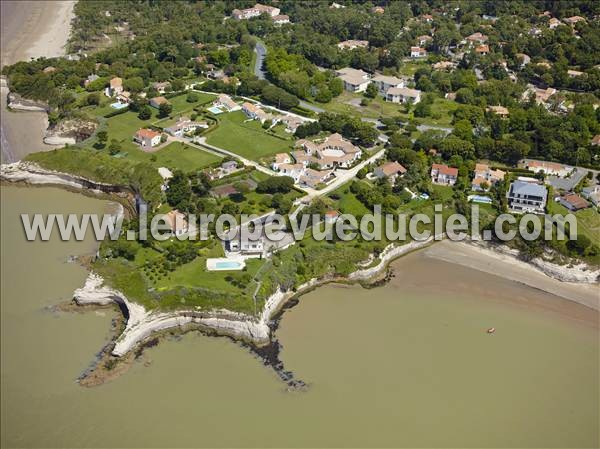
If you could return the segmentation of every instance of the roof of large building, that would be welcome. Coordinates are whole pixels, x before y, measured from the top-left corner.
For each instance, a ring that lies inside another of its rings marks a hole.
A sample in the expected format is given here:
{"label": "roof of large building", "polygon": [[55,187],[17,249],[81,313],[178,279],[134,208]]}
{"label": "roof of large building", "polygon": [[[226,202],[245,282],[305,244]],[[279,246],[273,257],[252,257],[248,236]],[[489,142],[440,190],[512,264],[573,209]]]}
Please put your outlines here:
{"label": "roof of large building", "polygon": [[153,138],[161,135],[160,133],[150,129],[145,128],[141,128],[143,129],[139,129],[136,133],[137,138],[148,138],[152,139]]}
{"label": "roof of large building", "polygon": [[392,95],[399,95],[405,97],[415,98],[419,96],[422,92],[420,90],[403,87],[401,88],[393,87],[389,89],[388,88],[387,94]]}
{"label": "roof of large building", "polygon": [[393,76],[392,76],[377,74],[372,79],[372,81],[377,82],[381,82],[387,84],[393,85],[402,84],[404,83],[404,80],[400,78]]}
{"label": "roof of large building", "polygon": [[562,197],[562,200],[568,203],[571,207],[573,209],[577,210],[586,208],[590,206],[589,202],[577,194],[573,193],[569,193]]}
{"label": "roof of large building", "polygon": [[547,196],[547,192],[546,188],[542,185],[536,183],[521,181],[517,180],[512,183],[510,188],[510,192],[514,194],[532,196],[540,197],[545,199]]}
{"label": "roof of large building", "polygon": [[458,169],[453,167],[448,167],[447,165],[441,164],[432,164],[432,170],[436,170],[439,174],[441,174],[449,176],[454,176],[454,177],[458,176]]}
{"label": "roof of large building", "polygon": [[379,167],[377,167],[382,174],[387,177],[392,176],[399,173],[403,174],[407,171],[405,167],[395,161],[391,161],[386,163]]}
{"label": "roof of large building", "polygon": [[369,74],[361,70],[348,67],[340,69],[336,71],[339,78],[348,83],[354,85],[359,85],[368,81]]}

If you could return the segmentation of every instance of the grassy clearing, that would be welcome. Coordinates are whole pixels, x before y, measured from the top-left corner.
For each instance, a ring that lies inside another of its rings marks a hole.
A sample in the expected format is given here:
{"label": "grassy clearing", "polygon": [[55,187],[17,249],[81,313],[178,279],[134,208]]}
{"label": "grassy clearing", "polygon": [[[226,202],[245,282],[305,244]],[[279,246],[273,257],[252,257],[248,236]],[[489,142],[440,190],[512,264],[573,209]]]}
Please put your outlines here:
{"label": "grassy clearing", "polygon": [[166,167],[172,170],[177,169],[187,172],[192,172],[213,164],[221,160],[220,157],[197,148],[186,145],[180,142],[172,142],[163,148],[153,153],[147,153],[143,151],[138,147],[128,152],[126,157],[132,160],[139,161],[146,161],[157,167]]}
{"label": "grassy clearing", "polygon": [[245,114],[241,111],[218,115],[219,123],[217,128],[207,134],[207,143],[233,152],[249,159],[256,160],[273,155],[277,153],[290,151],[293,145],[291,136],[288,140],[281,139],[267,134],[258,121],[247,121]]}
{"label": "grassy clearing", "polygon": [[438,126],[447,127],[451,125],[452,119],[452,113],[458,106],[455,102],[439,97],[435,101],[432,105],[431,110],[431,116],[419,118],[414,117],[413,113],[406,114],[404,105],[385,101],[380,95],[375,98],[370,100],[368,106],[361,106],[360,101],[365,97],[360,94],[356,94],[344,91],[341,95],[333,99],[330,103],[317,105],[330,112],[339,113],[361,117],[373,118],[388,117],[398,117],[404,120],[416,119],[420,123],[433,126]]}

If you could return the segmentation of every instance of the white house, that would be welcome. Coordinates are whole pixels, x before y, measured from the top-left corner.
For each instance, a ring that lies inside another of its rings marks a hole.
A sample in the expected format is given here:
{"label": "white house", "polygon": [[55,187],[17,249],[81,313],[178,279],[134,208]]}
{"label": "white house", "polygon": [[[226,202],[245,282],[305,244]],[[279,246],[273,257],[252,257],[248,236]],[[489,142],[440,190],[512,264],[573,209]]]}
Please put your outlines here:
{"label": "white house", "polygon": [[229,95],[225,94],[220,94],[217,98],[213,103],[213,106],[225,109],[229,112],[240,110],[241,108]]}
{"label": "white house", "polygon": [[123,87],[123,83],[122,79],[118,77],[115,77],[110,80],[109,85],[105,92],[108,97],[112,97],[117,95],[123,92],[124,88]]}
{"label": "white house", "polygon": [[369,74],[363,71],[358,69],[348,68],[344,68],[337,71],[336,73],[341,80],[343,81],[344,89],[351,92],[363,92],[367,89],[369,82],[370,84]]}
{"label": "white house", "polygon": [[161,140],[161,133],[155,131],[150,129],[142,128],[137,131],[134,136],[133,140],[144,148],[151,148],[156,146],[160,144]]}
{"label": "white house", "polygon": [[416,46],[410,48],[410,57],[413,58],[423,58],[427,57],[427,52],[424,48]]}
{"label": "white house", "polygon": [[289,154],[285,153],[279,153],[275,155],[275,160],[271,165],[273,170],[275,171],[279,171],[279,167],[282,165],[286,164],[291,164],[292,160]]}
{"label": "white house", "polygon": [[395,88],[400,88],[405,87],[405,82],[403,79],[392,76],[388,76],[379,74],[374,76],[371,80],[377,87],[380,94],[384,96],[390,88],[394,87]]}
{"label": "white house", "polygon": [[441,164],[432,164],[431,175],[432,181],[434,184],[445,185],[453,185],[456,183],[458,175],[458,169]]}
{"label": "white house", "polygon": [[181,117],[177,123],[171,126],[164,129],[167,133],[173,136],[178,137],[182,137],[184,134],[196,131],[197,129],[201,128],[205,129],[209,127],[208,122],[204,121],[199,122],[190,120],[186,117]]}
{"label": "white house", "polygon": [[239,20],[246,20],[251,18],[260,16],[262,14],[266,14],[271,17],[275,17],[280,15],[280,9],[275,7],[264,5],[257,3],[253,7],[241,10],[235,8],[232,12],[232,18]]}
{"label": "white house", "polygon": [[409,102],[415,104],[421,101],[421,92],[420,90],[403,87],[401,88],[391,87],[393,88],[388,89],[385,96],[385,100],[395,103],[407,103]]}

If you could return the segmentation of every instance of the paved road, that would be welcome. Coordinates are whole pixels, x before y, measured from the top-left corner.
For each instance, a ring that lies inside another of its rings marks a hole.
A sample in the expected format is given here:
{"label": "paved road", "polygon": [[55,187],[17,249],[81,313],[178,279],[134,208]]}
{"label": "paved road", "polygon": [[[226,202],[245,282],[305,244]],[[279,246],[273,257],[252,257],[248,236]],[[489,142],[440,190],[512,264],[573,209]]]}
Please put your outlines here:
{"label": "paved road", "polygon": [[257,56],[255,64],[254,71],[255,75],[260,79],[265,79],[265,73],[262,68],[263,66],[264,59],[267,53],[267,49],[261,41],[257,41],[254,50]]}

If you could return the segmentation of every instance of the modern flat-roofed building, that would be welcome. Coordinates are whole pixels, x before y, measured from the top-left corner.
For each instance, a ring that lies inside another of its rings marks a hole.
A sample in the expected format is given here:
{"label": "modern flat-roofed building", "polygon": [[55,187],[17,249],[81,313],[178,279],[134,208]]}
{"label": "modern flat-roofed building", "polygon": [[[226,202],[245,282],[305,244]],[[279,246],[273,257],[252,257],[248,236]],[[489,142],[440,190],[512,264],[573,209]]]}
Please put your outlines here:
{"label": "modern flat-roofed building", "polygon": [[510,186],[507,196],[509,209],[514,212],[521,213],[525,213],[529,212],[536,213],[544,213],[545,206],[547,201],[547,191],[545,186],[535,183],[519,181],[514,181]]}

